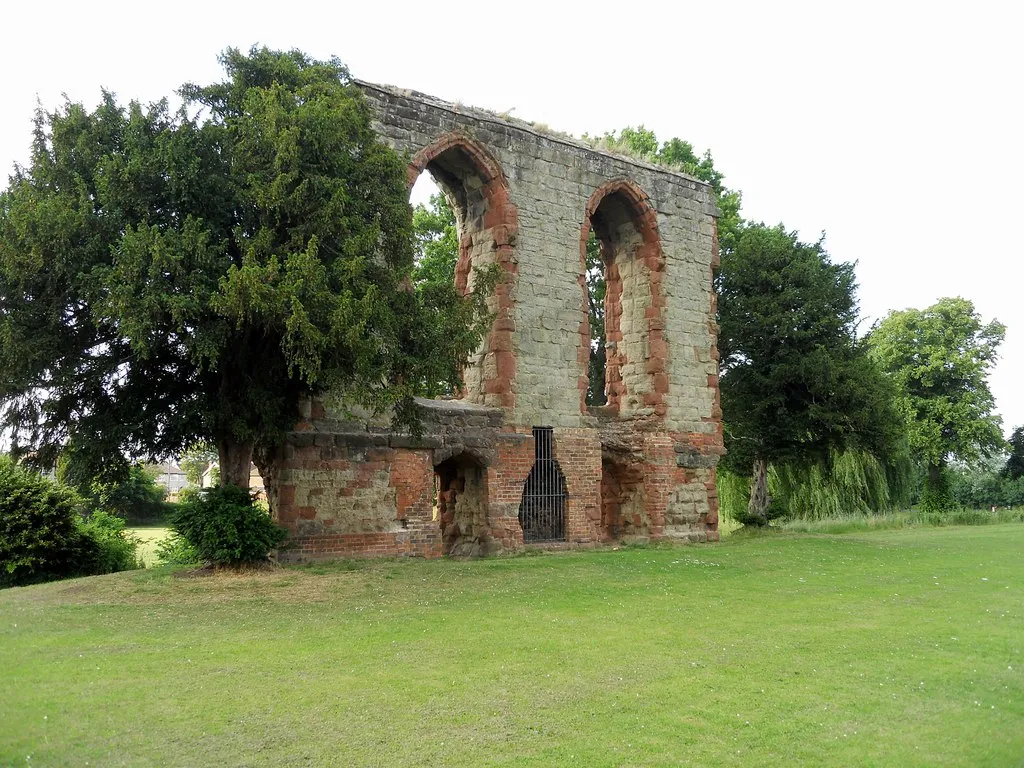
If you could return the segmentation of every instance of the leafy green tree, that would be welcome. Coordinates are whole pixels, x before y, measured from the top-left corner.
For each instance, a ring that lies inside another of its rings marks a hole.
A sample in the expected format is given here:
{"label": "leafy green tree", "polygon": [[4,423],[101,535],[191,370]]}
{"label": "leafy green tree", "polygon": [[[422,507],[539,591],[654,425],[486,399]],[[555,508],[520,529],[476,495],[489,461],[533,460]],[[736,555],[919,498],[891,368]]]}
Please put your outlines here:
{"label": "leafy green tree", "polygon": [[1005,472],[1005,464],[1001,457],[993,457],[968,465],[957,462],[951,462],[947,470],[951,495],[957,506],[969,509],[989,509],[993,507],[1016,507],[1024,502],[1024,475],[1014,478]]}
{"label": "leafy green tree", "polygon": [[96,477],[91,476],[73,445],[61,455],[57,464],[56,477],[59,482],[75,489],[84,500],[88,509],[92,511],[102,511],[119,519],[137,524],[161,521],[170,509],[165,501],[166,491],[157,481],[157,472],[138,463],[130,464],[125,473],[107,474]]}
{"label": "leafy green tree", "polygon": [[119,106],[109,92],[94,112],[72,102],[53,112],[37,112],[31,162],[16,170],[0,200],[0,415],[20,447],[32,446],[40,462],[51,464],[63,445],[73,442],[85,467],[127,470],[126,456],[173,456],[197,440],[210,439],[218,446],[222,484],[247,487],[253,447],[272,449],[298,418],[298,398],[328,390],[380,412],[392,408],[399,423],[415,424],[412,396],[436,394],[442,383],[457,384],[461,364],[485,331],[483,290],[463,299],[451,285],[410,292],[414,245],[404,161],[378,140],[371,126],[371,111],[341,63],[255,48],[246,54],[230,48],[221,58],[228,78],[211,86],[184,85],[185,107],[173,114],[165,104]]}
{"label": "leafy green tree", "polygon": [[429,205],[418,204],[413,213],[413,225],[417,246],[417,252],[413,277],[415,285],[453,285],[458,255],[458,234],[455,214],[444,194],[439,193],[430,196]]}
{"label": "leafy green tree", "polygon": [[1005,327],[996,320],[984,323],[970,300],[946,297],[925,310],[911,309],[891,312],[868,335],[873,356],[894,381],[897,391],[896,406],[906,425],[911,448],[920,462],[928,468],[922,506],[928,511],[940,511],[952,505],[945,470],[951,457],[969,463],[1004,447],[994,400],[986,379],[1005,335]]}
{"label": "leafy green tree", "polygon": [[120,481],[94,482],[89,494],[97,508],[126,521],[159,521],[168,511],[168,505],[165,500],[166,490],[157,482],[155,471],[135,463],[130,468],[126,479]]}
{"label": "leafy green tree", "polygon": [[203,474],[212,463],[218,460],[218,453],[215,447],[206,441],[198,441],[188,446],[179,459],[179,465],[183,471],[189,484],[197,487],[201,485]]}
{"label": "leafy green tree", "polygon": [[855,337],[857,313],[853,264],[831,262],[821,240],[808,245],[780,226],[750,225],[742,229],[733,252],[723,257],[719,285],[721,396],[726,428],[726,466],[737,474],[752,478],[746,522],[762,525],[769,521],[768,469],[771,464],[785,464],[791,467],[827,461],[831,452],[852,448],[884,457],[893,451],[900,438],[897,418],[887,418],[892,390]]}
{"label": "leafy green tree", "polygon": [[857,513],[866,514],[881,512],[899,505],[908,505],[909,475],[913,470],[913,465],[908,462],[898,466],[906,474],[893,478],[895,467],[887,466],[885,462],[873,453],[855,448],[846,448],[841,450],[832,449],[826,457],[811,462],[783,463],[773,465],[769,471],[769,491],[772,506],[783,517],[802,520],[827,518]]}
{"label": "leafy green tree", "polygon": [[1024,476],[1024,426],[1015,428],[1009,440],[1010,454],[1002,471],[1003,475],[1013,480],[1017,480]]}

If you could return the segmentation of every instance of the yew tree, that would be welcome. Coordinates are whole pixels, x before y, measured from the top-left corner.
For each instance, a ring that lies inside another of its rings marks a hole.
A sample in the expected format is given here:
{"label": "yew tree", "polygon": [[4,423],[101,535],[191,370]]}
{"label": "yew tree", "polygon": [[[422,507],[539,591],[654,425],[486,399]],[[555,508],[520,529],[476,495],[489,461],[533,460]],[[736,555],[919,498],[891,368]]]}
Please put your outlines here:
{"label": "yew tree", "polygon": [[223,54],[224,82],[182,86],[183,107],[173,112],[166,103],[120,105],[109,92],[94,111],[74,102],[37,114],[30,163],[16,169],[0,199],[0,416],[21,450],[48,464],[70,443],[77,458],[96,471],[133,457],[173,455],[197,441],[212,440],[219,453],[222,484],[246,487],[254,448],[274,447],[297,420],[299,397],[329,390],[377,411],[391,410],[400,423],[415,423],[411,397],[457,383],[459,366],[480,339],[482,296],[459,297],[453,287],[411,291],[414,243],[404,160],[376,139],[368,106],[338,60],[316,61],[301,53],[252,48],[247,54],[231,48]]}
{"label": "yew tree", "polygon": [[769,521],[767,471],[770,464],[786,463],[790,468],[825,463],[831,451],[853,449],[887,457],[901,440],[900,424],[891,407],[892,389],[855,335],[858,313],[853,263],[832,263],[821,242],[806,244],[782,227],[759,224],[740,228],[733,250],[723,256],[718,281],[720,387],[727,453],[724,464],[739,476],[752,478],[746,523],[763,525]]}

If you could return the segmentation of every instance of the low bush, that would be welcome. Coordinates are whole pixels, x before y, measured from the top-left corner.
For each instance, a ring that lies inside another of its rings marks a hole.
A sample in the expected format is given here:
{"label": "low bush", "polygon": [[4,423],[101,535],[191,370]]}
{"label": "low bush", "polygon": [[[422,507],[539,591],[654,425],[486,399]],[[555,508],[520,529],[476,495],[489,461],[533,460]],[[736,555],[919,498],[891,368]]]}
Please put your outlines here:
{"label": "low bush", "polygon": [[125,522],[118,517],[98,509],[79,523],[79,528],[83,535],[93,540],[96,545],[92,562],[84,564],[89,574],[111,573],[145,567],[136,554],[139,539],[125,531]]}
{"label": "low bush", "polygon": [[6,457],[0,457],[0,586],[20,585],[68,577],[80,573],[85,563],[94,556],[95,543],[83,535],[77,524],[81,500],[75,492],[22,468]]}
{"label": "low bush", "polygon": [[0,457],[0,586],[22,585],[71,577],[107,573],[141,567],[136,555],[137,540],[126,534],[122,520],[98,511],[84,521],[80,514],[84,502],[74,490],[27,470],[5,457]]}
{"label": "low bush", "polygon": [[195,565],[201,563],[201,557],[196,549],[177,533],[173,533],[157,542],[155,550],[157,560],[160,564],[169,565]]}
{"label": "low bush", "polygon": [[179,504],[178,512],[172,517],[171,528],[196,550],[201,560],[218,565],[238,565],[265,560],[270,552],[286,538],[286,532],[275,524],[265,510],[260,509],[254,497],[248,490],[231,486],[203,490],[198,496]]}

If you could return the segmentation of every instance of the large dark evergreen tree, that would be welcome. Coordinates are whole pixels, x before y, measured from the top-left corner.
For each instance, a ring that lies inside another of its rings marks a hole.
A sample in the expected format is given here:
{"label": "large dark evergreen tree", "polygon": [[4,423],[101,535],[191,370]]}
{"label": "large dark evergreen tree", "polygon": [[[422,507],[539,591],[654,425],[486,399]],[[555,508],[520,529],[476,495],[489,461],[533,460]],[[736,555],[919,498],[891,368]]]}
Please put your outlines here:
{"label": "large dark evergreen tree", "polygon": [[723,257],[719,278],[721,397],[726,426],[727,468],[752,479],[747,521],[759,525],[768,521],[767,469],[770,464],[783,462],[795,466],[826,462],[831,451],[854,448],[885,456],[899,440],[898,418],[888,417],[891,389],[855,336],[857,312],[853,263],[831,263],[821,241],[808,245],[780,226],[753,225],[742,228],[732,252]]}
{"label": "large dark evergreen tree", "polygon": [[253,49],[248,55],[229,49],[222,58],[228,79],[212,86],[183,86],[184,109],[172,114],[166,104],[119,106],[109,93],[94,112],[71,102],[54,112],[38,112],[30,165],[17,169],[0,201],[0,411],[17,442],[47,463],[70,441],[77,458],[97,470],[116,457],[173,455],[197,440],[212,439],[219,451],[222,483],[246,487],[254,446],[273,446],[296,421],[299,396],[329,390],[376,410],[393,409],[400,421],[414,422],[411,398],[457,382],[459,366],[480,339],[481,296],[460,299],[451,285],[417,293],[408,289],[414,249],[404,161],[375,138],[367,105],[339,61],[317,62],[302,54]]}

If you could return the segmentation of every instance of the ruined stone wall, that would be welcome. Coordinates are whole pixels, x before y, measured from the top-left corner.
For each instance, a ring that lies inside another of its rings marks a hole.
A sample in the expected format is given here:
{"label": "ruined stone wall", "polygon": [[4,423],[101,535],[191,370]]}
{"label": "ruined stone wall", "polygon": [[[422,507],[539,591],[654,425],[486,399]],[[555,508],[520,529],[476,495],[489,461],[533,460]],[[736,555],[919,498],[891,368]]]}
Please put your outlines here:
{"label": "ruined stone wall", "polygon": [[[587,346],[579,331],[586,316],[580,281],[583,271],[581,243],[590,227],[588,217],[607,194],[623,194],[626,182],[632,213],[648,231],[638,233],[634,247],[624,249],[619,264],[632,286],[620,355],[635,374],[633,392],[627,390],[621,414],[624,418],[655,415],[654,405],[643,394],[654,390],[651,368],[663,373],[664,426],[667,430],[701,434],[716,432],[714,406],[717,388],[714,342],[711,271],[715,253],[715,203],[709,186],[692,178],[633,160],[596,151],[567,138],[546,134],[524,123],[399,89],[360,82],[377,116],[376,126],[384,140],[410,157],[415,172],[434,169],[431,162],[442,154],[437,149],[463,143],[477,156],[478,185],[493,184],[487,175],[497,170],[506,200],[515,209],[513,242],[505,242],[507,227],[492,242],[473,241],[478,256],[505,248],[512,263],[506,289],[514,311],[504,319],[513,357],[511,422],[520,425],[542,424],[561,427],[595,426],[580,409],[580,378],[586,379]],[[451,183],[450,173],[440,173],[440,184]],[[651,238],[656,240],[646,252],[636,253]],[[510,224],[511,214],[502,210],[503,221]]]}
{"label": "ruined stone wall", "polygon": [[[469,290],[475,266],[497,265],[502,278],[489,302],[495,324],[465,371],[462,402],[422,401],[426,431],[417,439],[390,432],[385,419],[348,420],[336,403],[307,402],[305,416],[274,463],[276,514],[292,535],[284,558],[380,555],[486,554],[523,547],[524,533],[519,518],[526,482],[535,461],[533,427],[553,427],[553,458],[565,479],[564,546],[585,545],[621,538],[700,541],[717,538],[718,508],[714,485],[715,465],[722,449],[712,275],[717,259],[714,198],[708,186],[682,174],[602,152],[519,121],[394,88],[358,82],[370,103],[381,138],[408,156],[410,186],[420,173],[429,171],[445,191],[456,212],[460,236],[456,287]],[[586,241],[593,230],[607,263],[608,406],[585,407],[590,342],[585,285]]]}

